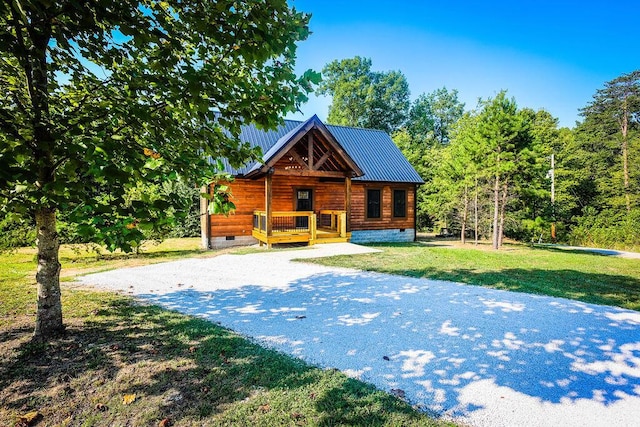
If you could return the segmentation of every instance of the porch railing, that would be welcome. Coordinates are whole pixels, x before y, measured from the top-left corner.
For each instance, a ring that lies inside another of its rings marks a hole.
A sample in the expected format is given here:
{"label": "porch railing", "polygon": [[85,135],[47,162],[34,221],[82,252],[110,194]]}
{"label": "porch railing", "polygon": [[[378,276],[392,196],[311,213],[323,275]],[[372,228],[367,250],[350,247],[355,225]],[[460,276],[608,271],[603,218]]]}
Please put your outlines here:
{"label": "porch railing", "polygon": [[265,211],[253,211],[253,230],[252,235],[259,240],[261,244],[304,242],[315,245],[320,232],[322,239],[341,237],[347,239],[346,212],[331,210],[321,210],[318,216],[312,211],[300,211],[272,212],[271,235],[267,235],[267,215]]}
{"label": "porch railing", "polygon": [[[283,237],[277,240],[284,241],[308,241],[312,242],[316,240],[316,236],[317,226],[316,222],[317,218],[314,212],[306,211],[292,211],[288,212],[272,212],[272,223],[271,230],[273,236],[280,235],[287,235],[292,236],[289,240]],[[254,234],[257,233],[266,237],[267,235],[267,216],[265,211],[254,211],[253,218],[253,224]]]}
{"label": "porch railing", "polygon": [[335,232],[339,233],[339,237],[345,237],[347,233],[346,211],[330,210],[321,210],[318,222],[319,227]]}

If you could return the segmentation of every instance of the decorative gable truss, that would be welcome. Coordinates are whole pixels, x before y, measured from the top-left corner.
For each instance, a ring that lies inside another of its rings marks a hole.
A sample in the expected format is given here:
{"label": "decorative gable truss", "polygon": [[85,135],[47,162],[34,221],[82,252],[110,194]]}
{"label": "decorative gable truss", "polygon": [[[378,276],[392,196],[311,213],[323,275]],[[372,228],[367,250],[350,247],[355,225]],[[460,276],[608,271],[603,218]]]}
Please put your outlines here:
{"label": "decorative gable truss", "polygon": [[300,176],[312,176],[316,175],[345,177],[345,172],[351,171],[350,168],[333,147],[332,147],[318,135],[314,136],[315,132],[311,131],[302,138],[275,163],[275,174],[288,174]]}

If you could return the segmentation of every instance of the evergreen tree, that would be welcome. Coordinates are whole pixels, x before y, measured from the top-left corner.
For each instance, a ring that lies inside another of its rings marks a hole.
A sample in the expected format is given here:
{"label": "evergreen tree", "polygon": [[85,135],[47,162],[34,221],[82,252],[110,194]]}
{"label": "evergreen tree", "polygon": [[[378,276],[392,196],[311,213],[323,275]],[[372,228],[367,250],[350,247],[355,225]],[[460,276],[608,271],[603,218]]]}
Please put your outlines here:
{"label": "evergreen tree", "polygon": [[604,88],[597,90],[593,100],[582,112],[586,119],[585,126],[592,128],[600,128],[611,137],[615,137],[618,143],[622,169],[622,188],[627,212],[631,211],[632,205],[636,207],[636,201],[632,201],[632,193],[636,193],[631,182],[629,157],[630,143],[640,124],[640,70],[636,70],[605,83]]}

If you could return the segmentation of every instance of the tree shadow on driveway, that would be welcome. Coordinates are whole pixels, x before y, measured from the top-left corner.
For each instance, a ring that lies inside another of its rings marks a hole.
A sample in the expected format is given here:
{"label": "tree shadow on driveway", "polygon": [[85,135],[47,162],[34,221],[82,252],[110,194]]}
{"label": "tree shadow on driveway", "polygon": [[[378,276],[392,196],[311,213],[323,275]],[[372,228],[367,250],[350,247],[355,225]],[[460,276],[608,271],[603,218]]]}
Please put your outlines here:
{"label": "tree shadow on driveway", "polygon": [[[640,410],[640,313],[613,307],[593,305],[569,300],[463,285],[449,282],[360,272],[314,274],[277,289],[252,284],[232,289],[208,291],[189,289],[163,294],[147,294],[138,296],[159,305],[215,321],[272,347],[325,367],[334,367],[387,391],[402,392],[409,402],[433,413],[451,416],[474,423],[491,415],[493,424],[524,424],[537,416],[557,421],[561,414],[576,412],[581,423],[596,425],[615,419],[631,409]],[[519,413],[514,408],[527,408]]]}
{"label": "tree shadow on driveway", "polygon": [[[85,319],[67,319],[67,335],[47,344],[35,345],[29,342],[32,331],[32,318],[17,319],[11,327],[1,331],[0,382],[0,425],[18,425],[18,415],[38,410],[42,419],[37,425],[158,425],[165,418],[172,425],[286,425],[311,423],[322,426],[351,424],[370,425],[440,425],[411,410],[410,406],[365,384],[352,380],[337,372],[328,374],[273,350],[265,349],[244,339],[234,332],[201,319],[186,316],[154,306],[132,304],[128,297],[114,297],[110,304],[106,304]],[[135,400],[128,404],[123,401],[124,395],[136,395]],[[271,404],[274,410],[260,409]]]}

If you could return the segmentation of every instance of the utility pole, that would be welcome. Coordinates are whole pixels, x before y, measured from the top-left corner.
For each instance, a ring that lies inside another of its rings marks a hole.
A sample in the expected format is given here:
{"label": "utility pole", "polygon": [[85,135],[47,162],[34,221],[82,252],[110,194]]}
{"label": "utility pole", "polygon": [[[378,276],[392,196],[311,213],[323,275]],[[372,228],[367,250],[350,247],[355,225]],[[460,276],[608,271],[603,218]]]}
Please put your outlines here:
{"label": "utility pole", "polygon": [[551,177],[551,201],[552,213],[551,234],[551,238],[553,243],[557,242],[556,241],[556,228],[555,205],[555,156],[553,152],[551,155],[551,169],[550,173]]}

